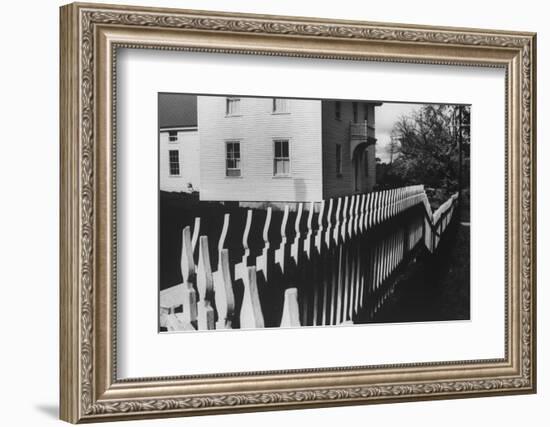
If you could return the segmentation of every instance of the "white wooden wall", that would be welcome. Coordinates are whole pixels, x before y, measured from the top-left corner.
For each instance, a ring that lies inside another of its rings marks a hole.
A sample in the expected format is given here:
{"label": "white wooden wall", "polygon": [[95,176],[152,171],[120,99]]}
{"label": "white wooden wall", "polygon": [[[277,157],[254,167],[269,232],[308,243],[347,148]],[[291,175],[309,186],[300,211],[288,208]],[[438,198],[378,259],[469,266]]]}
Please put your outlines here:
{"label": "white wooden wall", "polygon": [[[198,100],[198,125],[201,142],[200,161],[201,189],[200,196],[201,200],[232,201],[282,201],[289,202],[318,201],[322,199],[321,118],[321,101],[289,99],[289,114],[272,114],[272,98],[241,98],[239,116],[226,117],[226,97],[216,97],[200,96]],[[275,138],[290,139],[291,173],[289,177],[275,177],[273,173],[273,142]],[[226,140],[239,140],[241,144],[241,177],[226,177],[225,160],[225,144]]]}
{"label": "white wooden wall", "polygon": [[[188,183],[191,183],[195,190],[200,190],[200,148],[199,133],[197,130],[189,131],[179,131],[178,132],[178,140],[170,143],[168,133],[161,130],[160,135],[159,160],[159,185],[161,191],[174,191],[178,192],[187,191]],[[180,172],[180,176],[171,176],[169,166],[169,150],[179,150]]]}

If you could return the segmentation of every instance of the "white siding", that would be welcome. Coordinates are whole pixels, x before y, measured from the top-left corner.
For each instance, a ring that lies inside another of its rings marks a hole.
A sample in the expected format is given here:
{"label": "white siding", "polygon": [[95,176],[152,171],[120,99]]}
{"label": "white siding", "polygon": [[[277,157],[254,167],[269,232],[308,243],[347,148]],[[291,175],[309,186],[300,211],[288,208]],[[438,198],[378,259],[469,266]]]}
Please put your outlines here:
{"label": "white siding", "polygon": [[[200,190],[200,158],[199,135],[198,130],[178,130],[178,137],[176,142],[170,142],[168,132],[162,131],[160,133],[159,166],[160,170],[159,183],[161,191],[171,191],[182,192],[187,191],[189,182],[195,190]],[[169,165],[169,150],[179,150],[180,172],[180,176],[171,176]]]}
{"label": "white siding", "polygon": [[[200,161],[201,189],[200,200],[240,201],[319,201],[322,197],[321,101],[290,99],[288,107],[288,114],[272,114],[272,98],[241,98],[239,114],[235,116],[226,117],[226,105],[224,97],[198,96],[198,125],[201,140]],[[273,164],[273,139],[290,139],[290,175],[286,177],[274,177]],[[241,164],[241,177],[226,177],[225,148],[227,140],[240,140]]]}

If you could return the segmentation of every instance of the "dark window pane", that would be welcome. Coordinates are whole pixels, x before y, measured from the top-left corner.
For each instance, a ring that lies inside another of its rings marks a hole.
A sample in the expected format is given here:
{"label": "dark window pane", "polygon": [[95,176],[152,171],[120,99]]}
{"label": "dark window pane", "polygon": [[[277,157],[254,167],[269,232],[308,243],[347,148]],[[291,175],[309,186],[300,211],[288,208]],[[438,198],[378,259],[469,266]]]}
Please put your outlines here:
{"label": "dark window pane", "polygon": [[288,175],[290,172],[289,144],[289,140],[274,140],[274,175]]}
{"label": "dark window pane", "polygon": [[227,154],[227,158],[239,158],[240,156],[240,144],[237,142],[228,142],[226,145]]}
{"label": "dark window pane", "polygon": [[177,150],[169,150],[169,167],[170,175],[178,175],[180,174],[179,155],[179,151]]}
{"label": "dark window pane", "polygon": [[241,176],[240,169],[240,142],[226,142],[226,176]]}

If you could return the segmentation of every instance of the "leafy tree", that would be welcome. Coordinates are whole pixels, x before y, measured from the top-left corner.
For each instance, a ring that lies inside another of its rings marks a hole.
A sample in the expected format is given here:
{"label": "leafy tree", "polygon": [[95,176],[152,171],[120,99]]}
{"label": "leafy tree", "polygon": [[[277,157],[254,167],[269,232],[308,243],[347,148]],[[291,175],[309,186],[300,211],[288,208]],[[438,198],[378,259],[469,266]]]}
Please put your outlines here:
{"label": "leafy tree", "polygon": [[[425,105],[409,115],[401,117],[392,130],[392,145],[398,140],[398,144],[391,147],[392,152],[397,152],[393,156],[393,161],[390,171],[385,171],[389,179],[393,175],[392,181],[397,181],[404,185],[419,184],[443,190],[447,193],[457,192],[459,185],[459,142],[462,138],[463,154],[467,151],[469,158],[470,133],[469,129],[470,111],[469,106],[443,105]],[[470,172],[463,169],[462,174],[462,187],[464,187],[465,179]]]}

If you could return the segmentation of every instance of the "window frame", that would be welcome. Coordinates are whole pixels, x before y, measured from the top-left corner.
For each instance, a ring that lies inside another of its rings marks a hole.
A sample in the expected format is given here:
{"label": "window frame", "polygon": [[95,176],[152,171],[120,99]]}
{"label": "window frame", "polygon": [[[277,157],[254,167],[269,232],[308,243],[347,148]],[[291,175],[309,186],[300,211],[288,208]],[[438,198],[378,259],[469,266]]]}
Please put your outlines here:
{"label": "window frame", "polygon": [[[243,160],[241,148],[241,140],[237,139],[229,139],[224,141],[224,147],[225,151],[224,156],[225,174],[225,178],[243,178]],[[234,157],[230,159],[228,155],[229,153],[228,148],[230,144],[238,144],[239,150],[239,155],[238,159],[239,163],[239,168],[228,168],[228,161],[237,159]],[[237,170],[239,171],[239,175],[231,175],[227,173],[231,170],[233,171]]]}
{"label": "window frame", "polygon": [[[273,97],[272,100],[271,113],[274,114],[290,114],[289,102],[290,100],[289,98],[275,97]],[[277,105],[277,100],[281,100],[285,101],[284,106],[286,107],[282,110],[276,109]]]}
{"label": "window frame", "polygon": [[179,138],[178,131],[176,130],[169,130],[167,131],[168,135],[168,142],[171,143],[178,142]]}
{"label": "window frame", "polygon": [[[180,177],[181,175],[181,161],[179,153],[180,149],[171,149],[169,150],[168,151],[168,161],[169,159],[168,167],[169,177]],[[177,173],[172,173],[172,167],[173,165],[177,166]],[[172,161],[172,154],[175,153],[177,157],[176,161]]]}
{"label": "window frame", "polygon": [[[286,178],[292,176],[291,147],[291,139],[287,137],[277,137],[272,139],[273,143],[272,142],[273,174],[273,178]],[[276,154],[276,144],[281,141],[286,141],[288,145],[288,157],[282,157],[283,156],[277,157]],[[288,162],[288,172],[279,174],[276,173],[276,163],[277,159],[285,161],[283,160],[286,158]]]}
{"label": "window frame", "polygon": [[[241,115],[241,102],[242,98],[241,97],[231,96],[227,96],[229,97],[225,97],[225,116],[228,117],[236,117]],[[236,112],[230,112],[229,109],[230,101],[234,101],[238,102],[238,107]]]}

